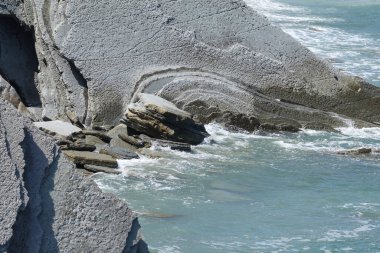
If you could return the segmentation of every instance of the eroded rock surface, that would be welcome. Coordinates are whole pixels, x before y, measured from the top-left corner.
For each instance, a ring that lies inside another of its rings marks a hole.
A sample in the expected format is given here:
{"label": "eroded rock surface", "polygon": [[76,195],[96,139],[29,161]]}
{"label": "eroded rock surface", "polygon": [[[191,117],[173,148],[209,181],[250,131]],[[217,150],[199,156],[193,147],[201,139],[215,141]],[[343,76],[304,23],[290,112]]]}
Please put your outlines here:
{"label": "eroded rock surface", "polygon": [[226,112],[249,115],[259,119],[279,117],[297,121],[302,125],[312,122],[319,122],[333,127],[345,125],[345,121],[330,112],[341,114],[351,118],[364,120],[366,126],[380,123],[380,90],[359,78],[347,76],[334,69],[280,29],[271,25],[267,19],[250,8],[242,0],[195,0],[191,1],[149,0],[135,0],[127,1],[109,0],[95,1],[91,0],[51,1],[36,0],[14,1],[7,0],[0,8],[2,14],[14,15],[24,27],[34,28],[36,52],[40,70],[36,77],[44,115],[52,119],[71,116],[88,125],[115,124],[122,116],[130,102],[135,102],[138,92],[158,94],[185,110],[206,120],[212,120]]}
{"label": "eroded rock surface", "polygon": [[31,122],[23,117],[8,103],[0,99],[0,193],[1,197],[0,206],[0,252],[147,252],[146,244],[141,240],[140,228],[136,215],[125,204],[110,194],[102,193],[95,183],[76,169],[74,164],[70,162],[61,154],[51,138],[33,126]]}
{"label": "eroded rock surface", "polygon": [[[139,102],[135,103],[129,105],[123,121],[130,128],[137,132],[142,133],[154,138],[163,139],[195,145],[199,144],[209,135],[202,124],[194,120],[193,115],[179,109],[172,103],[160,97],[154,95],[141,93],[139,96]],[[123,139],[123,134],[118,136]],[[132,144],[133,140],[129,141],[125,140]]]}

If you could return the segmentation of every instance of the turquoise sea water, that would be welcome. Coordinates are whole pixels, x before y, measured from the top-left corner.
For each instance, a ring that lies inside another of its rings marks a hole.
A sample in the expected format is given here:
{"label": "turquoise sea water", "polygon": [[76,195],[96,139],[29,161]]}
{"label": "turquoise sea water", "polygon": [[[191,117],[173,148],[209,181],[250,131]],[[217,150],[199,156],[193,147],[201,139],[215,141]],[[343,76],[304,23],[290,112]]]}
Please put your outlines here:
{"label": "turquoise sea water", "polygon": [[[203,144],[193,148],[192,154],[155,147],[150,151],[163,157],[159,159],[142,158],[137,160],[120,161],[124,176],[98,174],[93,177],[103,190],[113,193],[128,202],[129,206],[139,213],[144,236],[152,252],[168,253],[177,252],[203,253],[224,252],[380,252],[380,155],[353,157],[337,155],[337,151],[365,146],[380,149],[380,129],[353,129],[347,121],[347,127],[341,129],[341,134],[306,130],[298,134],[231,133],[214,124],[208,125],[207,129],[212,135]],[[313,51],[329,60],[344,71],[359,75],[380,86],[380,30],[380,1],[316,1],[286,0],[274,2],[266,0],[246,0],[250,5],[267,15],[275,23],[283,27],[285,31],[296,37]]]}

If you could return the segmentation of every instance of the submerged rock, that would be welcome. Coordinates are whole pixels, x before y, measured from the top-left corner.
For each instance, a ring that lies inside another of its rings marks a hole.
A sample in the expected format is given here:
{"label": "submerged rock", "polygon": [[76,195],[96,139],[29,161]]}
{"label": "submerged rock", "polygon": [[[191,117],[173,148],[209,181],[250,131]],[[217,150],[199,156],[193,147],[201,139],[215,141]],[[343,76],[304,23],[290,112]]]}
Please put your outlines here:
{"label": "submerged rock", "polygon": [[136,131],[158,139],[164,139],[179,142],[187,143],[195,145],[199,144],[203,141],[205,137],[209,136],[202,124],[195,121],[191,114],[179,109],[172,103],[164,99],[154,95],[148,94],[140,94],[139,96],[140,102],[129,105],[123,122],[129,127]]}

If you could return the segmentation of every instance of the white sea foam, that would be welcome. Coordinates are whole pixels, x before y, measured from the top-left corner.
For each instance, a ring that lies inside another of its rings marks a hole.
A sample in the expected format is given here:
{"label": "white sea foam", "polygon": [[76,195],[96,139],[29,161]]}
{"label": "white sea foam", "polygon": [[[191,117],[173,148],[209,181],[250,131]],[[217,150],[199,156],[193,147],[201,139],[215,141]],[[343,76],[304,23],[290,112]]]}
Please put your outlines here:
{"label": "white sea foam", "polygon": [[336,28],[331,25],[338,22],[344,22],[345,20],[337,18],[324,18],[311,15],[311,10],[270,0],[262,0],[258,1],[252,0],[245,0],[248,6],[268,17],[273,22],[281,27],[286,32],[306,46],[315,53],[326,59],[331,61],[334,66],[348,73],[361,76],[373,82],[380,84],[379,68],[380,64],[380,57],[373,57],[380,54],[380,48],[378,47],[380,40],[364,34],[356,34]]}
{"label": "white sea foam", "polygon": [[344,240],[348,238],[356,238],[360,236],[359,234],[362,233],[371,231],[377,228],[377,226],[369,224],[367,224],[356,228],[352,230],[340,230],[332,229],[327,231],[323,236],[323,237],[318,239],[317,241],[320,242],[332,242]]}

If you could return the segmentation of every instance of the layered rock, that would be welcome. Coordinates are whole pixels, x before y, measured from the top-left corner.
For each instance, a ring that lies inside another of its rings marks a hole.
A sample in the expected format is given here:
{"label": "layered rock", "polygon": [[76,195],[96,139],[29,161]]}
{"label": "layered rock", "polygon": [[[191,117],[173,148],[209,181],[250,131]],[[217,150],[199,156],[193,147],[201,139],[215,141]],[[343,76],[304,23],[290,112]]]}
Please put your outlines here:
{"label": "layered rock", "polygon": [[[34,84],[38,88],[43,109],[43,116],[53,119],[75,114],[80,122],[95,125],[116,123],[139,92],[156,93],[173,102],[180,108],[209,120],[215,119],[226,112],[251,115],[259,119],[278,117],[297,121],[303,125],[312,122],[341,127],[345,121],[328,111],[345,115],[349,118],[360,119],[370,123],[380,123],[380,90],[359,78],[349,77],[334,69],[277,27],[272,26],[267,19],[245,5],[242,0],[178,1],[159,0],[105,1],[79,0],[67,1],[49,1],[37,0],[13,1],[7,0],[1,7],[1,13],[12,15],[25,27],[34,29],[35,44],[39,65]],[[372,125],[361,121],[360,125]]]}
{"label": "layered rock", "polygon": [[1,196],[0,207],[0,252],[147,252],[147,248],[140,235],[140,228],[136,215],[121,201],[117,199],[112,195],[103,193],[91,179],[81,174],[61,153],[51,138],[32,125],[30,121],[24,118],[9,104],[0,99],[0,192]]}
{"label": "layered rock", "polygon": [[145,134],[151,137],[196,145],[201,143],[209,134],[206,131],[203,125],[195,121],[192,115],[184,111],[179,109],[172,103],[155,95],[141,93],[139,96],[139,102],[129,105],[123,121],[129,127],[139,133]]}

